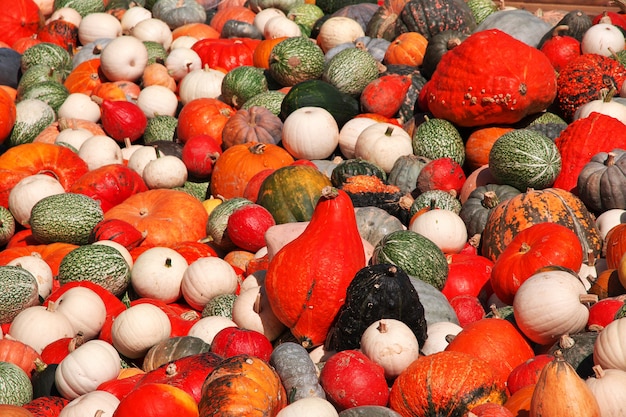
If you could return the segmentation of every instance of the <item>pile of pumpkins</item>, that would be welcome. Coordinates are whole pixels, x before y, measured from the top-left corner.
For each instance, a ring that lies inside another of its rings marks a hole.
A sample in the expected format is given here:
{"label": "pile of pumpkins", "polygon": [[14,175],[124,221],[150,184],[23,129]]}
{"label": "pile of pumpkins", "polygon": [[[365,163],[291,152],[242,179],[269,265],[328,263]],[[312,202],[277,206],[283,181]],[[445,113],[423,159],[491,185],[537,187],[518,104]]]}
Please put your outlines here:
{"label": "pile of pumpkins", "polygon": [[626,15],[616,7],[591,15],[578,10],[534,13],[485,0],[388,0],[378,3],[332,0],[15,0],[3,5],[0,21],[0,255],[0,416],[82,417],[173,416],[516,416],[625,416],[626,333],[626,172]]}

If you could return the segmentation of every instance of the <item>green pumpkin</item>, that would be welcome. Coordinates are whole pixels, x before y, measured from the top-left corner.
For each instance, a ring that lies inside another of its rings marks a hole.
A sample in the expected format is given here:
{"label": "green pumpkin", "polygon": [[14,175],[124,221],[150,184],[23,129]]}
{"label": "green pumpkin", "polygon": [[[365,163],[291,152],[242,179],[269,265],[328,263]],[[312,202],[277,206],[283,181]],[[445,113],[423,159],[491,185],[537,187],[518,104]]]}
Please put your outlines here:
{"label": "green pumpkin", "polygon": [[228,104],[238,109],[249,99],[261,93],[268,91],[268,82],[263,69],[252,66],[242,66],[233,69],[226,74],[222,81],[222,100]]}
{"label": "green pumpkin", "polygon": [[333,185],[328,177],[315,168],[303,165],[290,165],[278,169],[269,175],[262,183],[258,194],[257,203],[267,209],[272,215],[277,224],[308,221],[311,219],[314,209],[324,187]]}
{"label": "green pumpkin", "polygon": [[21,267],[5,265],[7,266],[0,266],[0,282],[2,282],[2,291],[0,294],[0,323],[4,324],[10,323],[17,314],[25,308],[39,304],[38,284],[36,278],[27,270]]}
{"label": "green pumpkin", "polygon": [[10,362],[1,361],[0,364],[0,404],[7,404],[19,406],[22,406],[29,402],[33,399],[33,390],[31,382],[26,372],[16,365]]}
{"label": "green pumpkin", "polygon": [[258,94],[250,98],[242,105],[241,109],[247,110],[254,106],[258,106],[266,108],[276,116],[280,115],[282,102],[286,95],[286,93],[276,90],[270,90]]}
{"label": "green pumpkin", "polygon": [[379,65],[378,61],[367,51],[357,48],[348,48],[339,52],[330,59],[323,68],[322,79],[334,86],[340,91],[344,93],[355,97],[359,96],[365,87],[371,82],[378,78],[380,74]]}
{"label": "green pumpkin", "polygon": [[290,37],[280,42],[273,47],[269,57],[269,73],[274,80],[283,86],[293,86],[301,82],[309,80],[318,79],[322,74],[324,67],[324,53],[320,47],[308,38],[302,37]]}
{"label": "green pumpkin", "polygon": [[412,154],[408,155],[400,156],[395,162],[388,176],[388,180],[389,184],[398,186],[403,193],[412,193],[416,188],[417,178],[422,169],[430,160],[430,159]]}

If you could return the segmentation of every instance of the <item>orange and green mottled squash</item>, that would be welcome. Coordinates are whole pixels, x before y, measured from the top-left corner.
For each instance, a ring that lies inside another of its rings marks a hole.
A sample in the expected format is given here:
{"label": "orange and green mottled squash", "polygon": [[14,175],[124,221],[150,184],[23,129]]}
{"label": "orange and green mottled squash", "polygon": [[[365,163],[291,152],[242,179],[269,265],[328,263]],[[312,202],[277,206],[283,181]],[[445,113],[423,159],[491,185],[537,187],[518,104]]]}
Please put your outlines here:
{"label": "orange and green mottled squash", "polygon": [[602,240],[593,215],[589,212],[582,201],[572,193],[558,188],[549,188],[542,190],[529,189],[525,192],[512,197],[494,208],[489,215],[482,236],[482,255],[495,261],[507,246],[519,232],[537,223],[552,222],[568,227],[576,233],[581,243],[583,251],[583,259],[586,259],[589,251],[595,259],[599,257],[602,245]]}
{"label": "orange and green mottled squash", "polygon": [[405,416],[427,416],[431,415],[452,416],[461,416],[468,412],[472,407],[489,402],[503,404],[507,398],[505,385],[499,381],[493,368],[485,361],[463,352],[444,351],[420,357],[405,369],[397,378],[391,387],[389,402],[390,408]]}

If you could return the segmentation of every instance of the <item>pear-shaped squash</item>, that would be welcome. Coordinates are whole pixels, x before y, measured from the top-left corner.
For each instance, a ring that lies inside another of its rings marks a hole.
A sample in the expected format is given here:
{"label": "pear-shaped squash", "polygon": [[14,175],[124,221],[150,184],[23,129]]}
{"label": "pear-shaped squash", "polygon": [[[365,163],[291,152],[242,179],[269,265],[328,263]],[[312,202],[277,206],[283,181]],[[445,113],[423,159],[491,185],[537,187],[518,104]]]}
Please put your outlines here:
{"label": "pear-shaped squash", "polygon": [[366,265],[365,255],[354,212],[354,207],[349,196],[345,192],[329,186],[323,188],[308,226],[302,234],[279,250],[269,263],[265,280],[266,291],[271,308],[278,319],[290,328],[291,332],[302,345],[307,348],[321,345],[325,340],[329,329],[337,313],[346,300],[346,290],[357,272]]}

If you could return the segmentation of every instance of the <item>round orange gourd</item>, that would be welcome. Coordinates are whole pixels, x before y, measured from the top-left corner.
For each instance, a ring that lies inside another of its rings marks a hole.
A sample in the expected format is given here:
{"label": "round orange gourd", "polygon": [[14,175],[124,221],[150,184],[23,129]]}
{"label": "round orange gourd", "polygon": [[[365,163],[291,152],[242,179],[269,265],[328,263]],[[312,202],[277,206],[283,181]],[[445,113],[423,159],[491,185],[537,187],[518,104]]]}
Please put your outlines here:
{"label": "round orange gourd", "polygon": [[465,162],[468,169],[472,171],[479,168],[484,165],[488,164],[489,160],[489,153],[495,141],[506,132],[513,130],[511,127],[504,127],[490,126],[477,129],[470,134],[465,145]]}
{"label": "round orange gourd", "polygon": [[5,265],[13,259],[23,256],[27,256],[37,252],[50,267],[54,275],[57,276],[60,263],[64,256],[78,246],[67,243],[57,242],[43,245],[30,245],[9,247],[1,251],[0,252],[0,265]]}
{"label": "round orange gourd", "polygon": [[106,99],[111,100],[121,100],[125,101],[127,98],[125,93],[120,86],[113,82],[107,81],[108,82],[103,82],[95,87],[92,92],[92,95],[99,97],[104,100]]}
{"label": "round orange gourd", "polygon": [[112,417],[133,417],[137,415],[137,408],[141,406],[141,415],[144,417],[157,417],[169,415],[175,415],[179,417],[198,417],[198,407],[193,397],[183,389],[168,384],[160,383],[151,383],[147,384],[141,384],[129,392],[127,396],[122,399]]}
{"label": "round orange gourd", "polygon": [[269,58],[272,50],[275,45],[279,43],[283,40],[287,39],[287,37],[278,37],[276,38],[272,38],[264,39],[258,44],[253,53],[253,65],[258,68],[269,69]]}
{"label": "round orange gourd", "polygon": [[214,165],[210,183],[211,193],[214,197],[220,196],[226,199],[243,196],[246,186],[252,177],[260,171],[270,168],[276,169],[293,163],[293,157],[283,148],[277,145],[254,142],[248,142],[231,146],[223,152]]}
{"label": "round orange gourd", "polygon": [[384,58],[384,64],[418,66],[422,64],[428,41],[426,37],[420,33],[416,32],[406,32],[397,36],[391,43],[387,49]]}
{"label": "round orange gourd", "polygon": [[88,60],[82,62],[74,68],[66,78],[63,83],[70,93],[82,93],[90,96],[94,89],[102,83],[99,69],[100,69],[100,58],[95,58]]}
{"label": "round orange gourd", "polygon": [[420,357],[405,369],[395,380],[390,391],[389,407],[402,415],[410,416],[443,415],[463,415],[473,407],[488,402],[502,404],[507,400],[506,388],[497,377],[492,367],[486,362],[467,353],[450,351],[445,351]]}
{"label": "round orange gourd", "polygon": [[531,384],[533,385],[528,385],[520,389],[510,396],[508,400],[504,403],[504,407],[513,413],[514,416],[518,417],[525,416],[529,416],[530,410],[530,405],[533,393],[535,388],[535,384]]}
{"label": "round orange gourd", "polygon": [[605,238],[605,246],[607,267],[612,269],[619,267],[621,259],[626,251],[626,223],[620,223],[609,230]]}
{"label": "round orange gourd", "polygon": [[222,101],[214,98],[199,98],[191,101],[184,105],[180,112],[178,117],[177,134],[180,141],[185,142],[191,137],[196,135],[205,134],[211,136],[217,140],[220,146],[222,142],[222,131],[230,116],[235,113],[235,109]]}
{"label": "round orange gourd", "polygon": [[4,417],[34,417],[34,415],[28,410],[21,406],[6,404],[0,404],[0,414]]}
{"label": "round orange gourd", "polygon": [[14,101],[6,90],[2,89],[0,92],[0,143],[3,143],[10,134],[14,124],[16,120],[16,106]]}
{"label": "round orange gourd", "polygon": [[172,36],[174,40],[182,36],[189,36],[194,38],[198,40],[208,38],[214,39],[219,38],[219,32],[215,29],[206,23],[202,23],[194,22],[179,26],[172,31]]}
{"label": "round orange gourd", "polygon": [[104,219],[120,219],[126,221],[142,232],[146,232],[146,237],[140,246],[166,246],[170,247],[180,242],[187,241],[193,241],[201,239],[205,236],[208,214],[199,200],[185,192],[171,189],[153,189],[132,195],[123,202],[113,207],[105,213]]}
{"label": "round orange gourd", "polygon": [[213,17],[210,22],[210,26],[214,28],[216,31],[221,32],[224,25],[228,20],[235,20],[253,24],[254,19],[256,15],[250,8],[242,6],[234,6],[232,7],[224,8],[217,11]]}

